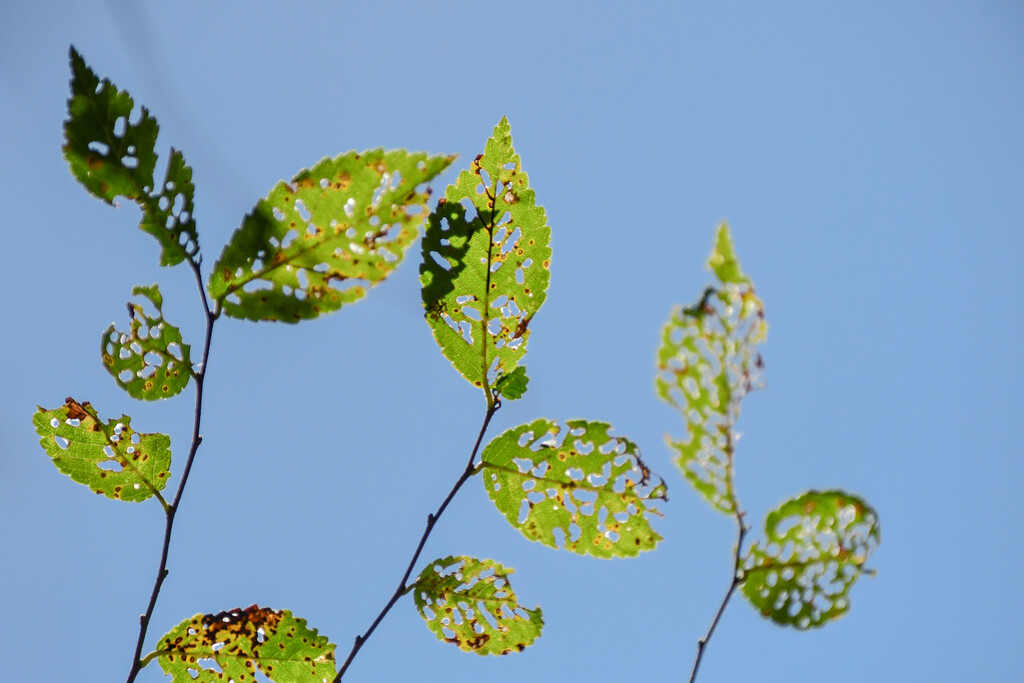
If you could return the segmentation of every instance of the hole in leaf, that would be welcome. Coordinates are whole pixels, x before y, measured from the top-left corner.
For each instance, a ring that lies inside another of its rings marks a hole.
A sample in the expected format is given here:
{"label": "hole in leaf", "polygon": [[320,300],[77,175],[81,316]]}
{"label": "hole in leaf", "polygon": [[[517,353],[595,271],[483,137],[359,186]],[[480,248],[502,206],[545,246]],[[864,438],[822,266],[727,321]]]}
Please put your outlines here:
{"label": "hole in leaf", "polygon": [[68,449],[69,444],[68,439],[58,435],[54,435],[54,440],[57,444],[60,449],[64,450]]}

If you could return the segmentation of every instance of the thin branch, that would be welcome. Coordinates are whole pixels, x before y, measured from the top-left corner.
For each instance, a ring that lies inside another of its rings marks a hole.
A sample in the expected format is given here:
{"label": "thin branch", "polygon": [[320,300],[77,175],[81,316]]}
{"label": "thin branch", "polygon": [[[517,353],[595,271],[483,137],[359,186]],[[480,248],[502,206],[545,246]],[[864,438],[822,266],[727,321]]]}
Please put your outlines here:
{"label": "thin branch", "polygon": [[697,653],[689,679],[689,683],[694,683],[705,650],[726,608],[729,601],[735,590],[743,580],[743,574],[741,566],[742,560],[742,548],[744,539],[749,528],[744,524],[743,517],[744,513],[737,510],[735,516],[738,531],[734,557],[734,563],[732,579],[724,597],[705,635],[700,638],[697,643]]}
{"label": "thin branch", "polygon": [[352,648],[332,683],[339,683],[363,645],[395,604],[409,589],[407,583],[414,569],[428,538],[437,522],[449,504],[466,481],[478,472],[474,463],[485,433],[494,414],[502,406],[499,399],[490,398],[486,414],[465,468],[461,475],[436,511],[428,515],[426,526],[411,559],[394,592],[368,628],[363,634],[356,637]]}
{"label": "thin branch", "polygon": [[212,339],[213,326],[219,313],[211,310],[202,279],[199,263],[189,257],[188,262],[194,274],[200,293],[206,319],[206,324],[200,370],[194,373],[195,389],[195,404],[191,444],[183,472],[171,505],[165,508],[166,518],[164,534],[158,571],[146,610],[139,618],[140,627],[131,668],[125,683],[133,683],[141,669],[152,659],[148,656],[144,663],[141,657],[149,625],[163,582],[168,573],[167,562],[174,519],[198,448],[202,441],[200,431],[205,373]]}

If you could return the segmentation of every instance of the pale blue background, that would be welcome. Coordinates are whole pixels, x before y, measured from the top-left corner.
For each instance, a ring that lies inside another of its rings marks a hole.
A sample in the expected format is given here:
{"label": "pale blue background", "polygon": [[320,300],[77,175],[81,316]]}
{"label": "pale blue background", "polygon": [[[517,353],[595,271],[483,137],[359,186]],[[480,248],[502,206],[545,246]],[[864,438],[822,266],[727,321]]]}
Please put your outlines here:
{"label": "pale blue background", "polygon": [[[804,634],[774,627],[739,599],[731,605],[702,666],[701,681],[1007,681],[1019,678],[1023,617],[1021,301],[1024,209],[1024,5],[1007,0],[962,2],[765,3],[5,2],[0,9],[0,66],[3,334],[0,338],[0,678],[6,681],[122,681],[155,569],[163,517],[157,504],[128,505],[100,498],[56,472],[37,444],[29,419],[37,403],[54,408],[69,394],[112,416],[128,411],[137,429],[170,433],[179,477],[190,425],[191,394],[155,406],[133,402],[99,365],[99,334],[112,320],[123,326],[131,286],[160,281],[167,315],[197,345],[203,324],[189,271],[158,268],[156,241],[137,230],[136,208],[109,209],[75,185],[60,154],[71,42],[95,69],[149,107],[161,124],[160,148],[180,147],[195,170],[197,218],[208,266],[250,206],[276,182],[327,155],[379,146],[460,153],[459,168],[469,163],[504,113],[553,231],[552,283],[547,304],[531,326],[530,393],[498,414],[491,435],[535,417],[601,419],[633,439],[671,484],[662,548],[637,560],[600,562],[530,544],[504,523],[473,479],[443,518],[423,557],[471,553],[515,566],[514,589],[545,610],[545,635],[523,655],[478,658],[436,641],[405,598],[364,648],[346,681],[682,680],[728,581],[733,526],[696,497],[672,467],[662,435],[682,431],[679,417],[653,397],[652,375],[659,330],[673,304],[692,301],[710,277],[703,267],[719,220],[731,221],[738,252],[768,306],[767,387],[744,404],[738,472],[739,495],[755,525],[781,500],[809,488],[842,487],[866,496],[880,511],[884,544],[871,561],[879,575],[855,586],[850,615],[822,630]],[[425,522],[463,466],[482,414],[482,399],[439,354],[420,313],[416,249],[395,276],[354,307],[299,327],[220,320],[210,364],[203,444],[180,512],[165,586],[147,644],[187,616],[256,603],[292,610],[339,644],[340,660],[392,591]],[[155,664],[139,680],[164,680]]]}

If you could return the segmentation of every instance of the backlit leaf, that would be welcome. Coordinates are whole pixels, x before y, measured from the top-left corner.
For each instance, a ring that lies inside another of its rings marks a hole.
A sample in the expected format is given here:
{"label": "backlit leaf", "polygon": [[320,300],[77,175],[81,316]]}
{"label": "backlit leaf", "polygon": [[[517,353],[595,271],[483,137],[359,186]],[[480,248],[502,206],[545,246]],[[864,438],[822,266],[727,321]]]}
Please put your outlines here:
{"label": "backlit leaf", "polygon": [[479,560],[474,558],[449,556],[430,563],[421,573],[412,587],[416,608],[427,623],[428,628],[441,640],[455,644],[463,650],[483,655],[502,655],[525,649],[540,636],[543,625],[542,611],[538,606],[531,610],[521,606],[508,581],[508,577],[513,571],[492,560]]}
{"label": "backlit leaf", "polygon": [[699,301],[690,307],[675,307],[662,333],[662,344],[658,352],[657,394],[682,414],[688,430],[687,438],[680,440],[667,439],[669,444],[678,454],[676,461],[685,476],[711,505],[726,514],[734,514],[738,508],[733,481],[733,462],[736,440],[734,426],[739,416],[741,398],[759,386],[762,361],[756,346],[765,339],[767,330],[762,303],[748,278],[743,274],[734,252],[727,224],[719,227],[715,248],[708,262],[720,280],[717,286],[707,288]]}
{"label": "backlit leaf", "polygon": [[321,683],[332,680],[336,674],[335,645],[306,625],[305,620],[294,617],[289,610],[278,611],[253,605],[244,609],[238,608],[214,614],[200,615],[184,621],[165,635],[159,642],[155,653],[164,672],[172,676],[172,683],[215,683],[265,680],[256,676],[257,672],[276,683]]}
{"label": "backlit leaf", "polygon": [[530,322],[544,301],[550,277],[550,232],[543,207],[536,205],[535,196],[512,145],[509,122],[503,117],[485,147],[485,152],[450,186],[429,219],[422,245],[423,260],[420,269],[425,316],[444,355],[469,382],[486,389],[514,370],[526,351]]}
{"label": "backlit leaf", "polygon": [[811,491],[786,502],[768,514],[765,527],[765,538],[751,547],[743,565],[743,592],[752,605],[764,616],[780,624],[802,629],[819,627],[849,611],[849,590],[865,569],[864,564],[880,542],[880,529],[876,513],[863,499],[839,490],[821,492]]}
{"label": "backlit leaf", "polygon": [[501,376],[497,381],[495,387],[500,395],[504,398],[510,400],[516,400],[520,398],[525,394],[529,380],[526,374],[524,366],[518,366],[511,373]]}
{"label": "backlit leaf", "polygon": [[242,319],[293,322],[316,317],[364,297],[367,288],[385,279],[400,263],[424,219],[429,190],[421,187],[445,169],[455,157],[376,149],[361,153],[351,152],[323,160],[311,168],[300,172],[289,182],[280,182],[248,214],[225,248],[210,277],[210,293],[223,303],[223,312]]}
{"label": "backlit leaf", "polygon": [[162,299],[156,284],[150,287],[139,286],[132,288],[133,295],[146,297],[155,308],[155,316],[148,315],[141,304],[129,303],[128,308],[131,319],[128,333],[117,332],[112,324],[105,331],[101,340],[101,353],[104,366],[118,384],[133,397],[145,400],[152,400],[171,397],[181,392],[187,384],[191,375],[190,347],[182,342],[180,331],[162,318]]}
{"label": "backlit leaf", "polygon": [[171,457],[169,436],[161,434],[136,433],[130,426],[130,418],[126,416],[103,423],[89,402],[79,403],[69,397],[62,407],[52,410],[38,409],[33,421],[42,446],[59,470],[78,482],[109,498],[135,502],[149,498],[163,489],[167,482]]}
{"label": "backlit leaf", "polygon": [[608,423],[568,420],[563,427],[553,420],[540,419],[529,424],[510,429],[489,443],[482,455],[484,485],[490,498],[510,523],[529,539],[554,547],[603,558],[636,556],[640,551],[652,550],[662,537],[650,527],[651,516],[661,516],[660,502],[667,500],[666,485],[642,462],[637,445],[623,437],[609,435],[611,427]]}
{"label": "backlit leaf", "polygon": [[140,107],[133,117],[134,101],[126,91],[120,91],[107,79],[101,80],[86,64],[74,47],[70,50],[72,95],[68,102],[69,117],[64,126],[65,137],[64,154],[73,174],[91,194],[111,205],[118,196],[136,201],[143,213],[139,228],[154,236],[162,245],[160,265],[174,265],[198,253],[197,231],[192,217],[194,188],[191,181],[192,170],[185,163],[181,153],[172,149],[163,182],[154,191],[155,145],[159,126],[145,107]]}

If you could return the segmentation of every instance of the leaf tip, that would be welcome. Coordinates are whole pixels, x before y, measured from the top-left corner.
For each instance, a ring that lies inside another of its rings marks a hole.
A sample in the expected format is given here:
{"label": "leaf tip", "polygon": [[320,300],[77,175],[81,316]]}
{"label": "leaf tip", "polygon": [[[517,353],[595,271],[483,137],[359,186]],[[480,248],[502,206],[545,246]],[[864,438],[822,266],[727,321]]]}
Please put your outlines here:
{"label": "leaf tip", "polygon": [[708,261],[708,265],[723,283],[746,284],[750,281],[743,273],[735,251],[728,222],[723,221],[718,228],[714,247]]}

